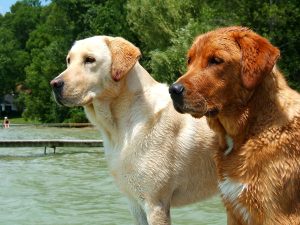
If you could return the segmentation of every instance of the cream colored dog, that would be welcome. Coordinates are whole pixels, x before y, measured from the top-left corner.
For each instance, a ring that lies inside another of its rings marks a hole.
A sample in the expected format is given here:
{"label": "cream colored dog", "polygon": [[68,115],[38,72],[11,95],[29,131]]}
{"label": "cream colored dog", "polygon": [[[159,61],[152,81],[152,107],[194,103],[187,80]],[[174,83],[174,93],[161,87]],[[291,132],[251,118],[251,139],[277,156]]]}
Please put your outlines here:
{"label": "cream colored dog", "polygon": [[208,198],[217,192],[217,181],[215,164],[212,157],[213,151],[217,146],[217,142],[213,133],[208,127],[205,119],[195,119],[190,116],[177,113],[173,107],[167,86],[155,81],[138,62],[140,51],[132,44],[122,38],[115,38],[104,36],[96,36],[75,42],[67,57],[67,69],[51,82],[56,99],[60,104],[68,106],[84,106],[87,117],[101,132],[104,142],[105,154],[110,171],[121,191],[128,197],[131,211],[135,219],[135,224],[170,224],[170,206],[180,206]]}

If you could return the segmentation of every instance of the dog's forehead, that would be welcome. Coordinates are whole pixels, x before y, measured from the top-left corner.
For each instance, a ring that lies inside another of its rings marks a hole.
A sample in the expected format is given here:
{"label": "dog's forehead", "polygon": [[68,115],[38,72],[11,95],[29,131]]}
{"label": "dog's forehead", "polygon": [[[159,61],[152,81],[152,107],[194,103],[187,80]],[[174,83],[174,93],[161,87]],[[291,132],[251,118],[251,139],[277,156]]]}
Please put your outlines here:
{"label": "dog's forehead", "polygon": [[194,42],[189,52],[189,54],[195,54],[197,55],[203,53],[212,54],[215,52],[224,51],[231,52],[235,52],[238,50],[238,46],[232,35],[228,32],[229,33],[225,33],[217,32],[219,33],[214,32],[210,32],[205,34],[204,34],[197,37]]}
{"label": "dog's forehead", "polygon": [[92,53],[96,54],[100,54],[108,51],[108,47],[105,40],[108,38],[105,36],[95,36],[93,37],[92,37],[76,41],[73,45],[69,52],[69,54],[71,54],[81,52],[84,54]]}

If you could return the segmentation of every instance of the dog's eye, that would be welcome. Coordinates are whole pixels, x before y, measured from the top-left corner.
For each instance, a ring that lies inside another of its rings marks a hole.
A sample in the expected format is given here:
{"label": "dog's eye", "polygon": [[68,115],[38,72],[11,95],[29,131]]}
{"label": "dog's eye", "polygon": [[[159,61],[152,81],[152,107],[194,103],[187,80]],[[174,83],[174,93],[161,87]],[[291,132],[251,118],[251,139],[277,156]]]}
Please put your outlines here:
{"label": "dog's eye", "polygon": [[91,57],[86,57],[84,62],[85,64],[90,63],[94,63],[96,61],[95,58]]}
{"label": "dog's eye", "polygon": [[191,62],[191,57],[188,57],[187,60],[187,61],[188,66]]}
{"label": "dog's eye", "polygon": [[216,65],[220,64],[224,62],[223,59],[217,57],[213,57],[209,59],[208,64],[211,65]]}
{"label": "dog's eye", "polygon": [[70,64],[70,57],[68,57],[66,61],[67,61],[67,64]]}

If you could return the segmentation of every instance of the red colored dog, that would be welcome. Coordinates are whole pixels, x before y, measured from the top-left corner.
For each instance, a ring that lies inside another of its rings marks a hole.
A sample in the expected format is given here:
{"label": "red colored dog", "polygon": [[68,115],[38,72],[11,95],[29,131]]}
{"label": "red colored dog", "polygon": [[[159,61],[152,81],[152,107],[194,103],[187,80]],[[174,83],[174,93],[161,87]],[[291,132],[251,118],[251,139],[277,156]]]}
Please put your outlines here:
{"label": "red colored dog", "polygon": [[275,224],[300,225],[300,95],[295,91],[289,88],[284,78],[275,65],[280,53],[279,50],[262,37],[247,28],[239,27],[226,27],[198,36],[188,53],[188,71],[169,88],[175,109],[183,113],[189,113],[195,117],[206,116],[211,128],[219,134],[220,140],[220,149],[216,155],[219,179],[219,186],[228,215],[228,224]]}

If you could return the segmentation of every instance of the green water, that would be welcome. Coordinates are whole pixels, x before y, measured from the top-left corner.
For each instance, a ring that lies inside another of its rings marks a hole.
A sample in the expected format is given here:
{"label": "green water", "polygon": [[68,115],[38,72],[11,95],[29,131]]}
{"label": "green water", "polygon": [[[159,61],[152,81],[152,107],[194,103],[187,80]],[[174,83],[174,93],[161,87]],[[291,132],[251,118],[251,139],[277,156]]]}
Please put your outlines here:
{"label": "green water", "polygon": [[[107,225],[127,225],[132,224],[132,218],[128,210],[126,199],[118,190],[108,172],[102,149],[98,148],[57,148],[55,155],[50,148],[47,155],[43,155],[44,148],[0,148],[0,225],[92,225],[96,224]],[[227,223],[225,213],[219,196],[204,202],[171,210],[172,224],[201,225],[222,225]],[[12,127],[8,129],[0,129],[0,140],[12,139],[100,139],[97,131],[91,128],[50,128],[25,126],[27,127]]]}

